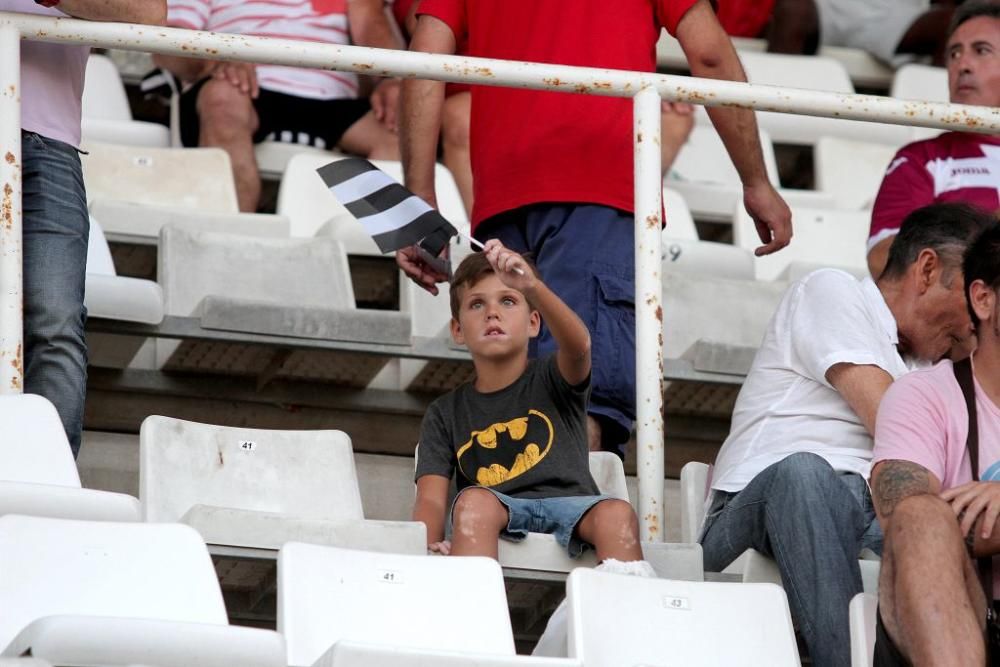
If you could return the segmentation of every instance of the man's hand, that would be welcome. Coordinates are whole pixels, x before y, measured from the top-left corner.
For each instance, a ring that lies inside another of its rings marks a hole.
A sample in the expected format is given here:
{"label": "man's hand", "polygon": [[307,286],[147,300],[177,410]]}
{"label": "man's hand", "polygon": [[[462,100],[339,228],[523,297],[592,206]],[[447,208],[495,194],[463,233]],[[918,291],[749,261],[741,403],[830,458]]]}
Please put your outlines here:
{"label": "man's hand", "polygon": [[450,555],[451,543],[447,540],[444,540],[432,543],[428,545],[428,553],[431,554]]}
{"label": "man's hand", "polygon": [[980,538],[984,540],[988,539],[992,536],[995,523],[1000,513],[1000,482],[980,482],[967,483],[950,489],[940,494],[941,498],[950,504],[955,514],[961,518],[960,527],[963,535],[968,535],[978,518],[982,515],[981,533]]}
{"label": "man's hand", "polygon": [[[446,282],[448,277],[427,264],[421,257],[417,246],[412,246],[396,251],[396,257],[397,264],[410,279],[435,296],[439,293],[437,283]],[[446,247],[444,254],[448,253]]]}
{"label": "man's hand", "polygon": [[215,79],[227,81],[255,100],[259,94],[259,89],[256,74],[256,66],[250,63],[236,62],[221,62],[212,70],[212,75]]}
{"label": "man's hand", "polygon": [[397,133],[398,125],[398,117],[401,83],[398,78],[382,79],[372,92],[370,98],[371,107],[376,118],[393,133]]}
{"label": "man's hand", "polygon": [[787,246],[792,236],[791,211],[785,202],[769,182],[761,182],[757,185],[744,187],[744,206],[754,221],[759,237],[764,244],[755,250],[756,257],[773,253]]}
{"label": "man's hand", "polygon": [[519,291],[526,295],[534,289],[538,282],[536,277],[531,268],[520,254],[508,249],[497,239],[490,239],[485,243],[483,251],[487,260],[502,283],[506,286]]}

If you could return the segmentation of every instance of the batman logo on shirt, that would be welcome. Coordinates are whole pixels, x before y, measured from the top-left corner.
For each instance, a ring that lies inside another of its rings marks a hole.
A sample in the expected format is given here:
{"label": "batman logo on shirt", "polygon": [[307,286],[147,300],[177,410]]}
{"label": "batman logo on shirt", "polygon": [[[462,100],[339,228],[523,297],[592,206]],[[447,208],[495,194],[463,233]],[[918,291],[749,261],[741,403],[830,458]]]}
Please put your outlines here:
{"label": "batman logo on shirt", "polygon": [[[459,448],[456,455],[459,469],[467,479],[474,479],[480,486],[493,487],[520,476],[538,464],[550,451],[555,436],[551,420],[541,412],[531,409],[527,416],[493,424],[481,431],[473,431],[469,440]],[[470,475],[463,465],[463,457],[470,468],[476,466],[475,476]]]}

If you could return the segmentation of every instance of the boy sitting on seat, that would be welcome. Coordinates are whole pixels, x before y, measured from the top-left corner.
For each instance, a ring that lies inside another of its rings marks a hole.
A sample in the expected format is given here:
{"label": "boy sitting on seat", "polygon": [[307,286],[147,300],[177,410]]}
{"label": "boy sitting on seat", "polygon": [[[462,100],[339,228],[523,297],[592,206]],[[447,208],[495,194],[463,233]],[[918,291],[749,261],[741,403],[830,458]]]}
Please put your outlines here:
{"label": "boy sitting on seat", "polygon": [[[477,378],[434,401],[423,419],[416,472],[417,495],[412,518],[427,525],[429,551],[444,554],[498,557],[498,537],[518,541],[530,532],[551,533],[573,558],[592,545],[599,561],[642,561],[636,514],[628,502],[601,495],[590,473],[585,419],[591,372],[590,337],[586,326],[542,281],[531,264],[496,240],[489,240],[483,252],[468,256],[458,267],[451,285],[451,332],[455,341],[469,347]],[[555,355],[539,360],[528,360],[529,340],[537,335],[543,318],[559,347]],[[444,541],[449,482],[454,471],[459,492],[451,508],[452,542]],[[633,564],[647,576],[652,572],[646,562]]]}

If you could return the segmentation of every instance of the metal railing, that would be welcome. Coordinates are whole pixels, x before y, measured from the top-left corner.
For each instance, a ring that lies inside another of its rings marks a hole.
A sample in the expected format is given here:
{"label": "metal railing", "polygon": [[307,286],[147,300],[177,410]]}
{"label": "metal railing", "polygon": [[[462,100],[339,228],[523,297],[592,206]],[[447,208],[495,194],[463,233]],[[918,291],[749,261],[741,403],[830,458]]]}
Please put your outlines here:
{"label": "metal railing", "polygon": [[881,96],[852,95],[648,73],[418,53],[117,23],[108,23],[0,12],[0,240],[0,393],[21,392],[23,319],[21,286],[20,97],[19,47],[20,39],[150,52],[161,54],[337,70],[377,76],[392,76],[628,98],[634,99],[636,303],[638,510],[643,539],[658,541],[664,536],[663,472],[662,335],[660,256],[661,189],[660,170],[660,99],[710,106],[723,106],[989,133],[1000,131],[1000,109],[898,100]]}

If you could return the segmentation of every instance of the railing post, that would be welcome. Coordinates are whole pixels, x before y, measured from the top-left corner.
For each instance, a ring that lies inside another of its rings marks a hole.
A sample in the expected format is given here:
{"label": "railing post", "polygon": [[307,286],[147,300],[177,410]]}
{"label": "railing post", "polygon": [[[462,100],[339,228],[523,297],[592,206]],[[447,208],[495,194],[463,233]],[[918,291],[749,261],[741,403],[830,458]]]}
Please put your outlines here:
{"label": "railing post", "polygon": [[654,87],[644,87],[634,98],[635,220],[636,349],[638,514],[642,539],[648,541],[664,541],[664,448],[662,392],[663,363],[662,359],[663,313],[661,305],[661,279],[660,274],[662,206],[661,151],[661,98]]}
{"label": "railing post", "polygon": [[21,98],[20,75],[20,33],[16,27],[7,22],[0,21],[0,394],[22,393],[23,386],[22,233],[20,103]]}

